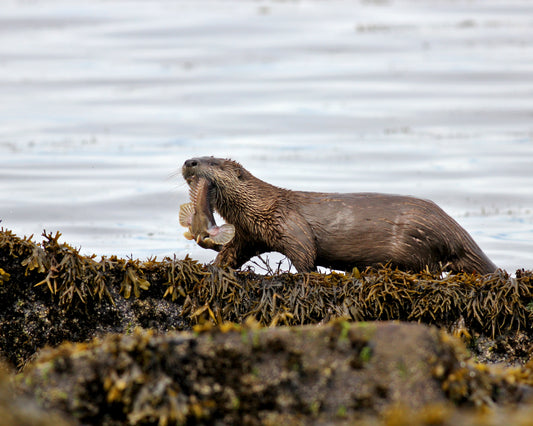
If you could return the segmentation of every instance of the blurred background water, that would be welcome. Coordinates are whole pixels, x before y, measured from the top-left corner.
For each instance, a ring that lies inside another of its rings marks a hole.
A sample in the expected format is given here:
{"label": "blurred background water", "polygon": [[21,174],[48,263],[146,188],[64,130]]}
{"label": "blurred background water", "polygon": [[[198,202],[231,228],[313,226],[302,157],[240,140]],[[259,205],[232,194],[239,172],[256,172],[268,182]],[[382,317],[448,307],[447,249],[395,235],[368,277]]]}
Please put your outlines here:
{"label": "blurred background water", "polygon": [[86,254],[131,256],[143,259],[149,256],[191,256],[204,262],[214,260],[215,252],[202,249],[184,238],[177,220],[178,205],[188,200],[187,188],[179,172],[183,161],[193,156],[212,155],[236,159],[262,180],[291,189],[348,192],[369,191],[408,194],[434,200],[465,227],[496,264],[510,271],[533,266],[533,3],[527,0],[483,0],[239,1],[3,0],[0,15],[0,223],[21,236],[59,230],[64,239]]}

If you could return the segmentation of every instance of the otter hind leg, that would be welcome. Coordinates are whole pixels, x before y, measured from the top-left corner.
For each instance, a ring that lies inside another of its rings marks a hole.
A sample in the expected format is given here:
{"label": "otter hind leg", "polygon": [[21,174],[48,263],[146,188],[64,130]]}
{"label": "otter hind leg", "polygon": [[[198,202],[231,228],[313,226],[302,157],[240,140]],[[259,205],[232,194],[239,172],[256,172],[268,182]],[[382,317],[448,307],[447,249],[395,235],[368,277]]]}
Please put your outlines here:
{"label": "otter hind leg", "polygon": [[284,218],[281,225],[282,229],[280,233],[280,242],[279,247],[274,247],[275,250],[287,256],[299,273],[310,272],[316,270],[316,260],[317,252],[314,235],[311,228],[305,219],[299,215],[295,214],[289,216]]}

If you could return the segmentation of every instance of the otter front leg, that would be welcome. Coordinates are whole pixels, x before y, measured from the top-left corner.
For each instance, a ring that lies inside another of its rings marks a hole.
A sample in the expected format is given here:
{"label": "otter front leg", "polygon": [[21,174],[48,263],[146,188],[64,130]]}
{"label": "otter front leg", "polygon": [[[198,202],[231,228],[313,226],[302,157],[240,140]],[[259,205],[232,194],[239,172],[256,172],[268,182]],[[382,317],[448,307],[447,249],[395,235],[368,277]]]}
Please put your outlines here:
{"label": "otter front leg", "polygon": [[292,214],[283,219],[282,228],[280,235],[280,245],[276,250],[287,256],[299,273],[316,271],[316,260],[317,252],[314,235],[310,226],[304,218],[298,214]]}
{"label": "otter front leg", "polygon": [[253,257],[254,253],[249,253],[244,246],[235,239],[227,244],[223,246],[216,258],[214,264],[220,267],[230,267],[236,269],[242,266],[242,265]]}
{"label": "otter front leg", "polygon": [[235,269],[242,265],[242,262],[240,265],[238,259],[239,257],[236,248],[232,244],[228,244],[224,246],[217,256],[214,263],[216,266],[223,267],[227,266]]}

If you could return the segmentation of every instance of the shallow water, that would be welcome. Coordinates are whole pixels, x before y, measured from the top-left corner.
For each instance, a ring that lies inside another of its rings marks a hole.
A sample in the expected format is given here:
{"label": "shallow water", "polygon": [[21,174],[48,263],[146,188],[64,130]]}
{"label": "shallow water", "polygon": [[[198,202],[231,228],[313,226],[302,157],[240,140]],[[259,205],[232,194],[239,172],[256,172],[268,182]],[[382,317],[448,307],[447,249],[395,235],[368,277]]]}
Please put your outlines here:
{"label": "shallow water", "polygon": [[64,239],[87,253],[140,257],[173,255],[209,261],[216,255],[185,239],[177,220],[178,205],[187,200],[187,189],[178,172],[184,160],[200,154],[235,158],[261,179],[291,189],[350,192],[369,191],[409,194],[434,200],[463,225],[496,264],[508,270],[533,267],[533,3],[527,1],[489,0],[447,1],[222,1],[89,1],[37,0],[3,2],[0,17],[0,184],[2,225],[22,235],[34,234],[39,241],[42,230],[63,232]]}

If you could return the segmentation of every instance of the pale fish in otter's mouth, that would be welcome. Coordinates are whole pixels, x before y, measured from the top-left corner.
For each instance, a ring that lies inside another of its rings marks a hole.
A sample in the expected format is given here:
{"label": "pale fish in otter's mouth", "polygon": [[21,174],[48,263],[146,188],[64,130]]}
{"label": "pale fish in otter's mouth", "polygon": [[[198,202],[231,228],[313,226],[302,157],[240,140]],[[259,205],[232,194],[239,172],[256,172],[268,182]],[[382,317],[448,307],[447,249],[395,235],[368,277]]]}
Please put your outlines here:
{"label": "pale fish in otter's mouth", "polygon": [[212,248],[229,243],[233,238],[235,234],[235,227],[230,224],[225,224],[221,226],[217,226],[214,218],[209,196],[209,182],[204,178],[198,178],[188,183],[191,185],[190,197],[192,202],[180,205],[179,218],[180,225],[188,228],[184,235],[187,239],[196,241],[201,247],[208,248]]}

